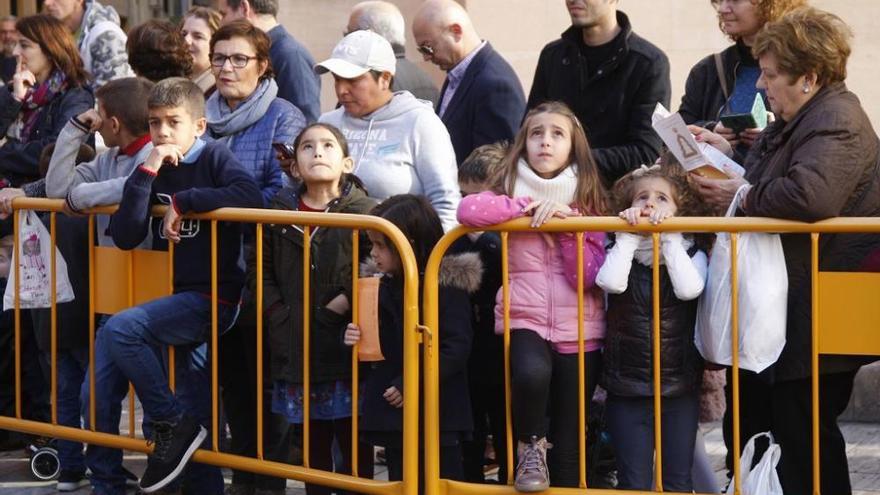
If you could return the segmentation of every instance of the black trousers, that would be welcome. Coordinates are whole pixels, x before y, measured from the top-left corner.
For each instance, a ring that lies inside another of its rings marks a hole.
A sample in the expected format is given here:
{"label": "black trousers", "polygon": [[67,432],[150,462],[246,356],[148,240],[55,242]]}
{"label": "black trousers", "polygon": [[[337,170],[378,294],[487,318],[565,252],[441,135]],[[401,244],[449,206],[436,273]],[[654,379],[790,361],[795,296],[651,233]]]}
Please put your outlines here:
{"label": "black trousers", "polygon": [[[499,467],[498,478],[500,483],[505,483],[507,475],[507,450],[505,404],[503,374],[502,368],[502,383],[495,383],[487,380],[482,382],[472,372],[469,376],[469,382],[470,394],[474,424],[473,439],[464,441],[462,446],[464,466],[464,477],[467,482],[485,483],[484,471],[484,457],[487,436],[491,434],[496,461]],[[483,373],[493,373],[498,370],[482,370]]]}
{"label": "black trousers", "polygon": [[[578,429],[587,427],[578,423],[578,354],[562,354],[554,350],[551,344],[533,331],[525,329],[511,330],[510,351],[512,408],[515,437],[525,443],[533,436],[540,438],[546,436],[553,446],[548,452],[548,464],[552,486],[576,487],[579,483]],[[601,366],[601,351],[585,352],[585,400],[589,403],[597,383]],[[546,423],[549,416],[549,429]]]}
{"label": "black trousers", "polygon": [[[256,321],[253,306],[245,305],[235,325],[222,336],[219,347],[221,359],[218,365],[222,390],[223,405],[231,435],[230,452],[237,455],[256,457]],[[263,399],[265,456],[272,460],[287,461],[290,455],[289,448],[285,452],[284,433],[287,427],[286,421],[271,413],[271,396],[272,385],[268,371],[269,356],[268,339],[264,333],[263,365],[264,383]],[[233,470],[232,483],[250,485],[260,489],[271,490],[283,489],[286,485],[286,479],[265,476],[243,471]]]}
{"label": "black trousers", "polygon": [[[606,421],[616,455],[618,470],[618,489],[641,490],[651,490],[654,476],[654,397],[622,397],[609,394],[606,403]],[[662,399],[661,404],[662,480],[664,491],[692,492],[692,470],[696,432],[699,416],[699,396],[696,391],[682,396]]]}
{"label": "black trousers", "polygon": [[[813,492],[811,378],[768,384],[762,381],[752,381],[757,375],[751,374],[747,381],[741,380],[741,434],[743,447],[750,436],[761,431],[770,431],[781,448],[781,459],[777,469],[784,493],[789,494],[808,494]],[[848,464],[845,448],[845,441],[837,421],[848,405],[852,392],[856,371],[819,375],[819,398],[820,486],[822,493],[847,495],[851,493]],[[725,420],[731,412],[726,411]]]}

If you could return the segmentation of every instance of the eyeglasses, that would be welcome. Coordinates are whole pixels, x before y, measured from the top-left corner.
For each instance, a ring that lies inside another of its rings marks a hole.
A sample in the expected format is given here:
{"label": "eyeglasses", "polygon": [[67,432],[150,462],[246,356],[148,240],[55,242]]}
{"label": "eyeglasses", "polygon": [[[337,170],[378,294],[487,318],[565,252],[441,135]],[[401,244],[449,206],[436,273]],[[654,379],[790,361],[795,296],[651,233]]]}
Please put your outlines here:
{"label": "eyeglasses", "polygon": [[417,51],[422,54],[430,57],[434,55],[434,48],[431,46],[425,43],[424,43],[417,46]]}
{"label": "eyeglasses", "polygon": [[230,55],[218,54],[213,54],[211,57],[211,63],[214,67],[221,68],[225,65],[226,61],[229,60],[233,68],[243,68],[247,66],[250,60],[257,59],[260,57],[253,56],[249,56],[242,54],[234,54]]}

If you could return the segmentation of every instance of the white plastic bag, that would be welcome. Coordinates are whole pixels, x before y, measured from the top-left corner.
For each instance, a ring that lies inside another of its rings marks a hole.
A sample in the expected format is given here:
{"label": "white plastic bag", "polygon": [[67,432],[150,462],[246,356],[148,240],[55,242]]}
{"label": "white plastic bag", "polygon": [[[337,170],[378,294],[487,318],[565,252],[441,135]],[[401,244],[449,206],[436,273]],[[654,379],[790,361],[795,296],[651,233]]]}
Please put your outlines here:
{"label": "white plastic bag", "polygon": [[[50,278],[52,242],[50,234],[34,211],[27,210],[20,213],[19,238],[19,245],[14,246],[10,266],[10,271],[3,300],[5,311],[14,308],[15,286],[16,272],[15,267],[18,262],[20,281],[20,308],[47,308],[51,306]],[[59,250],[55,246],[56,258],[56,276],[55,280],[57,303],[69,302],[75,298],[67,273],[67,265]]]}
{"label": "white plastic bag", "polygon": [[[757,434],[749,439],[743,451],[740,462],[741,470],[741,495],[783,495],[783,493],[776,469],[781,457],[781,447],[773,441],[772,435],[768,432]],[[755,447],[755,440],[765,435],[769,440],[768,448],[753,469],[749,470],[752,465]],[[728,486],[726,494],[734,494],[734,485],[732,481]]]}
{"label": "white plastic bag", "polygon": [[[738,278],[739,367],[743,369],[759,372],[776,362],[785,344],[787,309],[788,280],[782,243],[779,234],[757,233],[742,233],[738,235],[737,256]],[[703,358],[708,362],[732,366],[731,272],[730,234],[718,232],[710,259],[706,287],[698,302],[695,343]],[[725,216],[731,217],[740,203],[746,186],[742,186],[737,192]]]}

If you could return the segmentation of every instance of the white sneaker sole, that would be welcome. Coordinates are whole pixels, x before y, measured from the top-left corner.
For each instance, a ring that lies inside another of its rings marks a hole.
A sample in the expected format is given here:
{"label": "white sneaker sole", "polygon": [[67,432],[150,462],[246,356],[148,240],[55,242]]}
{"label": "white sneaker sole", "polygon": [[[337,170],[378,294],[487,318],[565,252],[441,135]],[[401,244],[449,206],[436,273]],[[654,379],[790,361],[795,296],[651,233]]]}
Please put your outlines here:
{"label": "white sneaker sole", "polygon": [[60,492],[72,492],[84,487],[89,486],[90,482],[89,478],[84,478],[74,482],[57,482],[56,489]]}
{"label": "white sneaker sole", "polygon": [[140,486],[141,491],[145,493],[152,493],[163,488],[177,478],[181,473],[192,456],[207,436],[207,431],[203,426],[199,425],[199,432],[193,441],[184,453],[175,469],[164,478],[160,480],[152,486]]}

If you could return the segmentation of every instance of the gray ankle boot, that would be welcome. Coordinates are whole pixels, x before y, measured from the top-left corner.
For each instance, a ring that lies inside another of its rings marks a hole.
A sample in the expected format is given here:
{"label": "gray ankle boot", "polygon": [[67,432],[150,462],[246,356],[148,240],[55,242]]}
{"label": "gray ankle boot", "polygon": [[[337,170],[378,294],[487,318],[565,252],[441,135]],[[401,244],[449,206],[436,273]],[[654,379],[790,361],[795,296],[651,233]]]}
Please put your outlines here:
{"label": "gray ankle boot", "polygon": [[551,447],[544,438],[539,440],[536,436],[532,436],[529,443],[518,449],[518,462],[516,470],[514,488],[520,492],[539,492],[549,489],[549,477],[546,459],[547,449]]}

